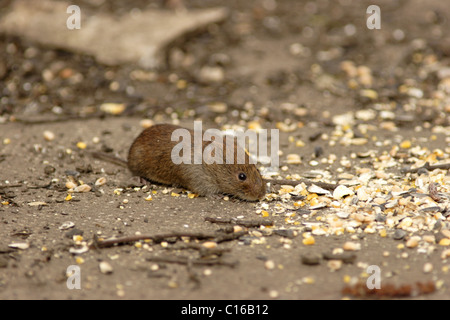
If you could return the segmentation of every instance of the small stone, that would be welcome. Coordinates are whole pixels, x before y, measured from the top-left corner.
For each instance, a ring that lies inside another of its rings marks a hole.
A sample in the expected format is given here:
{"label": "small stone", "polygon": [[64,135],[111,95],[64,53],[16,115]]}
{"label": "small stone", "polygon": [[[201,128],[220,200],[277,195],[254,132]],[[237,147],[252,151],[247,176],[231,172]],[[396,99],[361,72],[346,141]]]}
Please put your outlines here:
{"label": "small stone", "polygon": [[104,274],[109,274],[113,273],[113,269],[111,265],[107,262],[105,261],[101,261],[99,265],[100,272]]}
{"label": "small stone", "polygon": [[345,263],[348,264],[353,264],[355,261],[357,257],[355,253],[350,252],[336,253],[330,252],[332,253],[325,253],[323,254],[323,258],[326,260],[340,260]]}
{"label": "small stone", "polygon": [[56,170],[53,166],[47,165],[46,167],[45,165],[44,172],[45,174],[49,175],[53,174]]}
{"label": "small stone", "polygon": [[407,234],[406,232],[400,229],[398,229],[394,232],[393,239],[396,240],[400,240],[404,239]]}
{"label": "small stone", "polygon": [[305,254],[301,255],[301,260],[302,264],[307,265],[319,265],[321,261],[321,255],[319,254],[311,253],[307,253],[309,254]]}
{"label": "small stone", "polygon": [[278,230],[273,230],[273,233],[277,235],[291,239],[295,237],[297,234],[298,233],[294,230],[286,229],[276,229]]}

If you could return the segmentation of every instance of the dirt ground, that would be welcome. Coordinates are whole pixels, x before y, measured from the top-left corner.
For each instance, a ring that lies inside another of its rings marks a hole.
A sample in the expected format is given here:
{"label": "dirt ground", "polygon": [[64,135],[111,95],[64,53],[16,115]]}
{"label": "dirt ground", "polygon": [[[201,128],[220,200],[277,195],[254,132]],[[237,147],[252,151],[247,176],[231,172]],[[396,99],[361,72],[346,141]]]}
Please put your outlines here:
{"label": "dirt ground", "polygon": [[[296,0],[184,1],[187,8],[226,6],[231,10],[228,20],[173,44],[168,53],[168,68],[151,72],[132,65],[108,67],[97,64],[93,58],[37,45],[17,37],[0,36],[0,299],[307,299],[378,298],[372,292],[347,290],[369,278],[367,267],[375,264],[381,271],[381,298],[403,298],[400,288],[407,286],[406,299],[449,299],[450,182],[447,168],[422,173],[404,172],[403,168],[450,163],[450,7],[442,1],[300,1]],[[320,182],[348,184],[352,193],[343,197],[325,196],[306,188],[274,188],[264,201],[253,203],[218,197],[188,197],[186,192],[163,186],[141,187],[126,169],[91,158],[88,151],[103,151],[126,158],[128,148],[143,128],[143,118],[158,123],[172,122],[193,128],[193,120],[202,120],[205,127],[280,128],[281,178],[305,177]],[[108,248],[92,248],[78,255],[72,250],[86,247],[93,239],[177,232],[223,233],[241,220],[265,219],[273,221],[273,226],[243,228],[241,237],[216,244],[220,253],[199,249],[204,240],[168,237],[161,241],[141,241]],[[134,8],[161,7],[163,1],[84,1],[72,3],[119,15]],[[368,30],[366,8],[373,3],[381,8],[381,30]],[[81,289],[68,290],[66,270],[71,264],[81,267]],[[89,192],[71,193],[66,182],[92,187]],[[231,225],[206,222],[206,217],[237,218]],[[224,73],[218,78],[204,76],[205,65]],[[318,265],[308,265],[303,259],[319,255]],[[429,189],[433,182],[438,185],[438,197]],[[105,103],[112,103],[119,111],[105,110]],[[106,178],[106,185],[95,186],[97,179]],[[363,200],[361,184],[370,195]],[[322,256],[335,250],[331,261]],[[419,289],[418,281],[432,290]],[[338,257],[342,250],[349,260]],[[0,11],[4,15],[11,0]]]}

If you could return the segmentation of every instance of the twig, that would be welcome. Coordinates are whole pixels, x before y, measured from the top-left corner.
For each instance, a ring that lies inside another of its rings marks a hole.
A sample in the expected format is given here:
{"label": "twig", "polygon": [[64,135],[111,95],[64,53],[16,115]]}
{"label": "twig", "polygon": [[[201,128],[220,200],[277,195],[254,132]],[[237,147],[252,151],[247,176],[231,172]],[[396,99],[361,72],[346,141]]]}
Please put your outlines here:
{"label": "twig", "polygon": [[333,190],[337,188],[338,186],[337,184],[333,184],[322,182],[315,182],[307,179],[295,180],[297,181],[292,180],[280,179],[282,180],[270,179],[265,179],[266,182],[269,183],[276,185],[285,185],[296,186],[302,183],[304,183],[308,186],[310,186],[314,184],[324,189],[333,191]]}
{"label": "twig", "polygon": [[42,189],[49,188],[52,184],[51,180],[48,184],[43,185],[31,186],[27,186],[28,189]]}
{"label": "twig", "polygon": [[450,163],[440,164],[435,165],[431,165],[429,164],[431,163],[427,162],[421,167],[412,169],[404,168],[400,171],[403,173],[416,173],[421,170],[424,169],[429,170],[427,171],[432,171],[436,169],[450,170]]}
{"label": "twig", "polygon": [[31,125],[39,124],[56,123],[77,120],[98,119],[96,118],[102,119],[106,117],[106,115],[102,113],[95,113],[97,114],[86,115],[88,116],[74,115],[67,115],[59,117],[49,118],[49,117],[33,119],[20,118],[15,118],[14,121],[15,122]]}
{"label": "twig", "polygon": [[243,220],[232,218],[226,219],[228,218],[222,218],[206,217],[205,220],[206,221],[213,223],[232,224],[239,225],[250,228],[254,227],[267,226],[273,226],[275,221],[271,220],[261,219]]}
{"label": "twig", "polygon": [[235,268],[233,267],[237,266],[238,262],[230,262],[224,261],[220,259],[212,259],[208,260],[190,259],[186,257],[147,257],[146,259],[147,261],[163,263],[171,263],[187,265],[204,265],[202,266],[209,265],[207,266],[214,265],[221,265],[230,267]]}
{"label": "twig", "polygon": [[185,232],[174,232],[156,235],[142,235],[128,236],[114,239],[104,240],[100,240],[96,237],[94,237],[94,241],[90,247],[93,248],[102,248],[109,247],[113,246],[117,244],[121,244],[139,241],[144,240],[152,240],[155,242],[161,242],[168,239],[172,238],[176,238],[187,237],[201,239],[208,239],[215,238],[218,234],[213,233],[189,232],[187,231]]}
{"label": "twig", "polygon": [[218,243],[235,240],[243,236],[244,235],[248,234],[248,231],[240,231],[238,232],[231,233],[227,234],[224,234],[219,236],[214,239],[215,242]]}
{"label": "twig", "polygon": [[1,185],[0,187],[0,191],[1,189],[14,188],[18,188],[24,186],[21,184],[17,184],[15,185]]}

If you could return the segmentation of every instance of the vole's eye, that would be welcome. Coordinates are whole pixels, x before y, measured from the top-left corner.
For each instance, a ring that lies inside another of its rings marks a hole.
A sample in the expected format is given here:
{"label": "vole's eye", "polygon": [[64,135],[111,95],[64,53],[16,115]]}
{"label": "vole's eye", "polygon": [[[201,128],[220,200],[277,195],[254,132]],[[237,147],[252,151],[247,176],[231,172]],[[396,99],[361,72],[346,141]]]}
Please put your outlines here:
{"label": "vole's eye", "polygon": [[238,176],[239,180],[244,181],[248,178],[247,177],[246,174],[241,172],[241,173],[238,174]]}

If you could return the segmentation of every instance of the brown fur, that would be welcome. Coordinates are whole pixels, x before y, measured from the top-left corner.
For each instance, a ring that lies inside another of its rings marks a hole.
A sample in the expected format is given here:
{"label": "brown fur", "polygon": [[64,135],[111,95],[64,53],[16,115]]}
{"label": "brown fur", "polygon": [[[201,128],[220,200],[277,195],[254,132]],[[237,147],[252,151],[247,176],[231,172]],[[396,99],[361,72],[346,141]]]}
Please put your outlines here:
{"label": "brown fur", "polygon": [[[203,164],[174,164],[171,158],[172,148],[180,142],[171,140],[172,131],[182,127],[166,124],[159,124],[151,127],[143,131],[136,139],[131,146],[128,157],[128,167],[134,175],[156,182],[185,188],[201,195],[209,195],[221,193],[238,197],[244,200],[255,201],[264,198],[266,191],[265,182],[254,164],[250,164],[248,154],[245,154],[245,164],[236,164],[238,144],[234,142],[234,164],[226,164],[225,157],[226,153],[232,151],[227,149],[222,141],[203,141],[202,150],[211,143],[220,146],[215,150],[221,150],[220,158],[224,159],[222,164],[208,164],[203,160]],[[193,130],[188,130],[191,134],[191,154],[192,160],[194,153],[193,141],[194,134]],[[247,177],[245,181],[239,179],[239,173],[244,173]]]}

